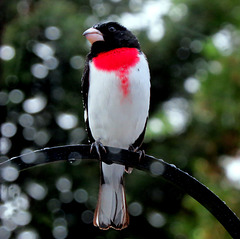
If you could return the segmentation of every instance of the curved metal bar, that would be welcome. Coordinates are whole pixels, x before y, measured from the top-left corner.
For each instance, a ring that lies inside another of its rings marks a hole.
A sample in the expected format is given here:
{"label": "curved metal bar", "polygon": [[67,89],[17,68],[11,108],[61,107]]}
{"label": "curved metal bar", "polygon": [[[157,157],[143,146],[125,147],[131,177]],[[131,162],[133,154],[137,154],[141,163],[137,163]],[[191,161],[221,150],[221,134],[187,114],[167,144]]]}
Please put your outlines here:
{"label": "curved metal bar", "polygon": [[[102,154],[101,160],[109,164],[115,163],[125,165],[129,167],[136,168],[140,170],[149,171],[161,177],[182,189],[184,191],[205,207],[225,228],[232,237],[233,238],[240,238],[240,220],[222,200],[204,185],[187,173],[179,169],[174,165],[167,163],[164,161],[151,156],[146,155],[143,159],[139,160],[139,154],[126,150],[110,147],[105,147],[108,152]],[[62,146],[42,149],[26,154],[14,157],[4,162],[0,163],[0,169],[8,165],[14,165],[21,171],[36,166],[48,163],[51,163],[59,161],[68,161],[73,162],[78,159],[97,159],[98,155],[94,152],[90,154],[90,145],[68,145],[66,146]]]}

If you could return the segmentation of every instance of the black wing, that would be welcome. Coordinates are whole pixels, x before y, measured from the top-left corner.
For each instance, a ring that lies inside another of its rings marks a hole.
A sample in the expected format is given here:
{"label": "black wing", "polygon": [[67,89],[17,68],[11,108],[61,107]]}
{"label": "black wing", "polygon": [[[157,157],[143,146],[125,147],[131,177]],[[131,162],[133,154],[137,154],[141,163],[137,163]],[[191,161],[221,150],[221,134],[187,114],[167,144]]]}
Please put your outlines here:
{"label": "black wing", "polygon": [[87,57],[83,74],[82,79],[82,91],[83,99],[84,113],[84,117],[86,125],[86,128],[88,136],[90,143],[93,143],[95,141],[93,137],[89,126],[88,115],[88,100],[89,82],[89,58]]}

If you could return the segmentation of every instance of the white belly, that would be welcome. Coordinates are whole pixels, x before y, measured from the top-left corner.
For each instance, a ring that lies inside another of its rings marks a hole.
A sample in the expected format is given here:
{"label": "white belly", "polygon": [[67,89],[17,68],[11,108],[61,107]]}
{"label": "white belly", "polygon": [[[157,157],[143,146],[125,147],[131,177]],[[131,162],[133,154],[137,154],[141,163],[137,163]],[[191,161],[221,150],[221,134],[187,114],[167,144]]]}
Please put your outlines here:
{"label": "white belly", "polygon": [[128,149],[129,145],[133,144],[142,132],[144,128],[148,115],[150,94],[150,76],[147,62],[143,54],[140,55],[140,61],[133,67],[140,70],[129,69],[129,90],[127,96],[123,94],[121,87],[121,81],[116,73],[97,70],[93,63],[90,61],[90,71],[89,80],[90,82],[88,98],[88,116],[89,124],[94,140],[100,139],[103,145],[124,148]]}

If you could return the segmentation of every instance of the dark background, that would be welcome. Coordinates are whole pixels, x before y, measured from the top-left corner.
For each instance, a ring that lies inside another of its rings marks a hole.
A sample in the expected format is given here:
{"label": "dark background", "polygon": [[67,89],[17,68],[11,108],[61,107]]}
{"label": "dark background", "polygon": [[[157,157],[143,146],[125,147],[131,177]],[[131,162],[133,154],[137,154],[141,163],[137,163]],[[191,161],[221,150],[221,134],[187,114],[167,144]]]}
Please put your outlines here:
{"label": "dark background", "polygon": [[[37,149],[59,145],[87,143],[87,138],[84,128],[81,88],[81,75],[83,70],[85,57],[90,47],[81,32],[100,21],[113,20],[122,23],[136,34],[148,59],[151,73],[151,105],[150,116],[143,147],[147,154],[163,159],[190,173],[207,186],[229,205],[240,216],[240,157],[239,153],[240,127],[239,121],[240,117],[240,4],[238,0],[206,1],[171,0],[148,1],[136,0],[126,1],[42,0],[0,1],[0,139],[1,161]],[[6,178],[8,182],[4,188],[7,193],[0,207],[0,238],[30,239],[51,238],[61,239],[68,238],[149,238],[156,237],[170,239],[226,239],[231,237],[208,211],[187,195],[158,177],[136,170],[130,175],[125,176],[126,189],[130,215],[130,226],[122,231],[101,231],[92,225],[92,218],[98,194],[99,170],[97,161],[85,162],[75,163],[58,163],[39,167],[16,174],[15,169],[8,169]]]}

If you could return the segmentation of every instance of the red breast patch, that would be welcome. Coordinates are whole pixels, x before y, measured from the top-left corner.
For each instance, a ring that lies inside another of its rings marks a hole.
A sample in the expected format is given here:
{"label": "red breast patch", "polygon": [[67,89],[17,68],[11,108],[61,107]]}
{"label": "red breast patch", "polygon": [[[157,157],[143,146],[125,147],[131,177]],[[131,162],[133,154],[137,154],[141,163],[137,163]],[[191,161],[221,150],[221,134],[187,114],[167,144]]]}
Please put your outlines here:
{"label": "red breast patch", "polygon": [[121,88],[125,97],[128,93],[129,91],[129,69],[137,64],[139,60],[138,51],[136,48],[119,48],[107,52],[101,53],[96,57],[93,60],[94,66],[100,70],[107,71],[111,72],[115,70],[121,82]]}

